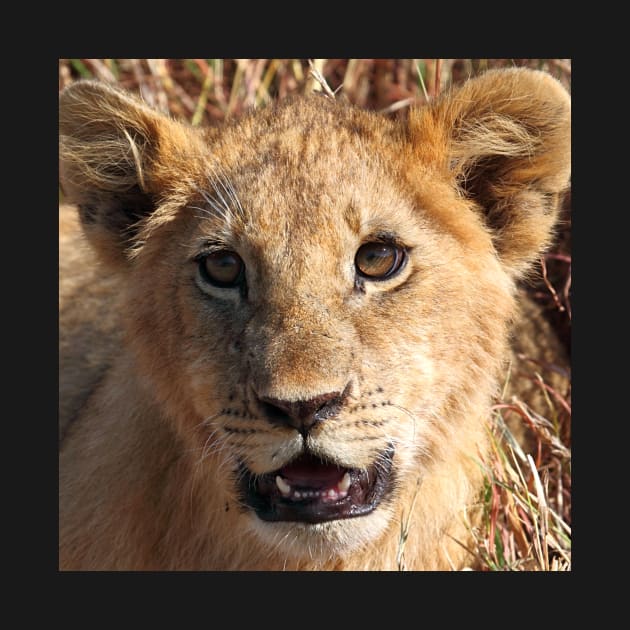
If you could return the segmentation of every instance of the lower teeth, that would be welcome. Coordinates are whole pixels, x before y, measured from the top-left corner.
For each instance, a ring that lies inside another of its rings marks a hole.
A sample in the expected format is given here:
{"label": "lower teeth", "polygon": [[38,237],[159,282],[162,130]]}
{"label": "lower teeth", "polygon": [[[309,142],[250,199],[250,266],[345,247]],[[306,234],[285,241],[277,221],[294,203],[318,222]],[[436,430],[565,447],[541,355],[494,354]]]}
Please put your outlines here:
{"label": "lower teeth", "polygon": [[284,499],[298,500],[318,498],[324,502],[333,502],[344,498],[347,496],[350,485],[350,478],[347,472],[344,477],[337,487],[322,491],[318,490],[295,490],[280,476],[276,476],[276,484]]}
{"label": "lower teeth", "polygon": [[305,490],[301,491],[295,490],[288,494],[283,493],[283,497],[293,500],[311,499],[316,498],[326,501],[335,501],[346,497],[348,492],[337,492],[333,489],[326,491],[311,491]]}

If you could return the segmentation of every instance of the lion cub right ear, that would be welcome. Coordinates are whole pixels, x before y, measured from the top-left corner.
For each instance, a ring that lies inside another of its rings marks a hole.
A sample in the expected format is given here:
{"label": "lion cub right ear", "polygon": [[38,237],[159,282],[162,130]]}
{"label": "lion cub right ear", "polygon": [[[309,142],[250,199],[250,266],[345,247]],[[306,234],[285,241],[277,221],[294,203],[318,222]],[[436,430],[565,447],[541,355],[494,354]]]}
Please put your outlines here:
{"label": "lion cub right ear", "polygon": [[507,270],[515,277],[522,276],[549,243],[557,216],[559,196],[568,186],[571,167],[571,99],[559,82],[544,72],[515,68],[504,70],[491,70],[446,93],[424,109],[410,111],[409,127],[417,161],[431,164],[451,180],[462,196],[471,201],[491,235],[496,252]]}
{"label": "lion cub right ear", "polygon": [[201,176],[203,156],[206,150],[196,131],[153,110],[137,99],[120,90],[96,81],[81,81],[71,85],[61,93],[59,105],[60,157],[60,176],[62,188],[70,203],[77,204],[86,235],[105,261],[118,264],[127,260],[143,227],[154,213],[169,199],[184,191],[186,183]]}

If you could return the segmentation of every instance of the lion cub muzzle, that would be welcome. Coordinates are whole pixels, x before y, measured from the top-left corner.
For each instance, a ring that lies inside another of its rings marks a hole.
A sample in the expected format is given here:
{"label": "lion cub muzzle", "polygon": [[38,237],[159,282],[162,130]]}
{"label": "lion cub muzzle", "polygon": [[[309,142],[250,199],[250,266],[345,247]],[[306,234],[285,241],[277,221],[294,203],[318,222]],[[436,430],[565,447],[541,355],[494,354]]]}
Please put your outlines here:
{"label": "lion cub muzzle", "polygon": [[327,420],[337,419],[348,405],[351,398],[352,380],[341,392],[330,392],[307,399],[291,401],[257,395],[257,403],[265,418],[272,425],[297,430],[304,439],[301,453],[277,469],[263,474],[254,474],[241,462],[239,473],[241,499],[264,521],[281,521],[315,523],[349,518],[368,514],[374,510],[391,488],[394,451],[392,444],[378,455],[372,465],[360,468],[351,467],[319,452],[315,454],[311,449],[311,432],[316,425],[325,430]]}

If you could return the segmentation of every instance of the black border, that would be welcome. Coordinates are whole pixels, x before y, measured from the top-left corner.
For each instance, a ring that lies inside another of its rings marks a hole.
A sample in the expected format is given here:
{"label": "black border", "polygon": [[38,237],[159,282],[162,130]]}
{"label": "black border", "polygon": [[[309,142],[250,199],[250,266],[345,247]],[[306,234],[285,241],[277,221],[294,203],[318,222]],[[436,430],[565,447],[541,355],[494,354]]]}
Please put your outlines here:
{"label": "black border", "polygon": [[[458,578],[450,574],[377,574],[327,575],[323,583],[313,574],[285,577],[281,574],[163,574],[159,575],[57,573],[57,409],[58,249],[54,237],[56,212],[49,199],[58,190],[56,145],[57,91],[54,86],[58,58],[68,55],[81,56],[77,50],[112,54],[112,44],[95,41],[93,26],[77,25],[68,41],[63,31],[52,36],[60,40],[65,52],[24,61],[32,71],[21,73],[22,81],[14,80],[5,96],[14,105],[7,122],[9,134],[15,134],[17,182],[8,181],[11,220],[18,218],[17,238],[8,238],[11,261],[8,311],[15,312],[23,331],[8,334],[11,351],[16,342],[17,373],[25,388],[18,393],[14,418],[21,430],[21,439],[8,449],[13,459],[9,472],[20,470],[20,491],[6,504],[18,536],[7,544],[18,557],[17,566],[46,579],[38,585],[47,591],[52,583],[64,609],[79,607],[93,597],[101,604],[90,615],[105,620],[112,609],[118,620],[121,604],[129,603],[160,610],[181,596],[208,621],[216,618],[216,609],[235,601],[239,620],[249,610],[264,621],[291,609],[303,613],[319,604],[321,613],[332,612],[336,602],[347,608],[356,623],[366,614],[375,621],[380,611],[406,624],[403,608],[415,608],[415,616],[438,611],[454,622],[459,610],[469,620],[494,620],[502,607],[510,622],[532,608],[546,600],[559,618],[568,619],[572,599],[568,593],[570,574],[589,570],[592,559],[586,532],[591,521],[612,508],[598,492],[610,475],[597,474],[609,469],[610,438],[606,430],[616,431],[626,412],[623,401],[608,414],[598,390],[615,398],[612,382],[597,388],[597,374],[587,366],[598,365],[616,370],[608,361],[594,362],[600,348],[620,351],[619,343],[599,334],[607,329],[617,336],[626,327],[598,324],[594,309],[606,312],[607,298],[616,294],[600,283],[608,276],[596,263],[606,255],[613,255],[609,213],[622,210],[625,179],[600,170],[613,159],[598,143],[605,118],[617,119],[623,94],[615,93],[617,83],[606,78],[602,57],[574,57],[561,42],[573,28],[568,14],[561,23],[550,24],[546,13],[535,13],[536,27],[519,41],[505,24],[481,35],[467,19],[453,25],[446,14],[437,20],[419,21],[413,16],[414,36],[386,34],[381,45],[378,32],[369,32],[357,23],[347,25],[364,44],[349,53],[346,45],[329,46],[326,41],[343,42],[346,30],[294,8],[302,25],[310,20],[316,43],[309,47],[298,23],[293,25],[294,36],[265,32],[277,56],[299,57],[294,48],[310,50],[301,57],[334,56],[329,48],[343,48],[349,57],[408,56],[411,48],[414,56],[471,56],[482,57],[573,58],[572,90],[577,107],[573,179],[573,247],[579,254],[573,258],[573,310],[577,324],[572,334],[575,414],[574,441],[578,446],[578,486],[574,486],[574,571],[556,577],[524,574],[517,578]],[[193,57],[191,50],[216,51],[215,34],[220,28],[207,22],[205,33],[179,33],[179,57]],[[115,41],[136,42],[138,24],[126,25],[126,18],[116,14],[101,23],[101,33],[109,33]],[[241,31],[229,37],[231,44],[219,46],[224,56],[275,56],[245,43],[248,36]],[[171,40],[145,26],[143,37],[153,40],[153,46],[129,44],[127,52],[144,52]],[[598,194],[597,200],[590,199],[592,185],[608,189],[618,184],[616,204]],[[599,556],[613,553],[602,541],[603,530],[593,541]],[[544,50],[531,51],[540,42],[554,42]],[[446,600],[432,598],[445,588]],[[384,19],[380,29],[394,25]],[[406,18],[397,17],[396,30]]]}

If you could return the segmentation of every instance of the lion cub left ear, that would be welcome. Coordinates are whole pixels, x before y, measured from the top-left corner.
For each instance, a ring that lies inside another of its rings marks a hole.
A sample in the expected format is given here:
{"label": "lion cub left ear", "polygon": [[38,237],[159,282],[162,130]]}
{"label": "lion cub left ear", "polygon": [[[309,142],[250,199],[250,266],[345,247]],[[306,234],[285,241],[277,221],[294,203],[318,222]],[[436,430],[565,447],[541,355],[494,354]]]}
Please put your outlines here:
{"label": "lion cub left ear", "polygon": [[206,149],[199,135],[189,128],[153,110],[136,98],[119,89],[94,81],[80,81],[66,88],[60,95],[59,112],[60,156],[60,176],[63,190],[70,202],[78,206],[85,233],[104,261],[116,265],[128,263],[141,228],[170,200],[176,200],[185,192],[190,181],[203,179],[203,162]]}
{"label": "lion cub left ear", "polygon": [[409,129],[416,158],[431,164],[453,181],[460,191],[481,213],[486,225],[490,230],[496,251],[507,270],[515,276],[522,275],[549,243],[558,210],[559,195],[568,186],[571,162],[571,104],[569,95],[559,82],[546,73],[527,69],[491,70],[465,83],[462,87],[445,94],[427,107],[410,112]]}

